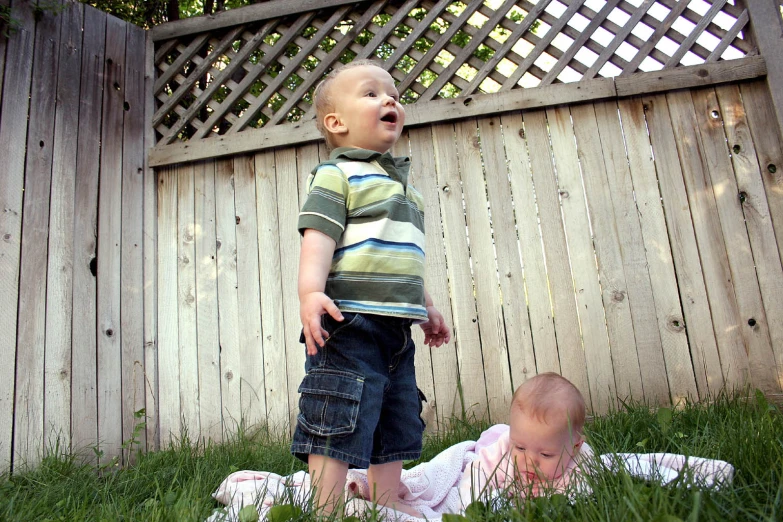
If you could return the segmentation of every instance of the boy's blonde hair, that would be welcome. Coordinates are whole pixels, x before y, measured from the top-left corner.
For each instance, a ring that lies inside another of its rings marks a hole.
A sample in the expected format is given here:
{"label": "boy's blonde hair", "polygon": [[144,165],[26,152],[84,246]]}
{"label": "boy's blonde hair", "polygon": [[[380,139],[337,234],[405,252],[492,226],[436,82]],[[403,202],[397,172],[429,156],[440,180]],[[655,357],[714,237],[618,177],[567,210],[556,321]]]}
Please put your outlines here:
{"label": "boy's blonde hair", "polygon": [[334,102],[331,95],[331,84],[341,73],[356,67],[365,66],[372,66],[380,68],[384,70],[379,63],[369,59],[360,59],[348,63],[339,68],[333,70],[325,76],[317,86],[314,92],[314,101],[316,112],[316,125],[319,131],[324,137],[329,149],[335,148],[331,134],[325,129],[323,121],[325,116],[334,111]]}
{"label": "boy's blonde hair", "polygon": [[511,408],[512,414],[515,408],[545,423],[558,422],[567,422],[573,432],[581,435],[586,416],[586,404],[581,392],[567,379],[553,372],[546,372],[532,377],[518,387],[513,396]]}

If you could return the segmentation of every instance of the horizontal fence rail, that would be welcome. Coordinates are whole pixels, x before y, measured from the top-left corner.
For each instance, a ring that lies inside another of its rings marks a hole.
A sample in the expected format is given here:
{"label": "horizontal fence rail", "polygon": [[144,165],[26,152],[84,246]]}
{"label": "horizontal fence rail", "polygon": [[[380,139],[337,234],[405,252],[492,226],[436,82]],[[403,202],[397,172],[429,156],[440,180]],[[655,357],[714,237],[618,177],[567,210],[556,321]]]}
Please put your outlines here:
{"label": "horizontal fence rail", "polygon": [[[417,115],[436,112],[440,121],[449,115],[440,101],[455,99],[461,109],[477,96],[493,93],[494,112],[506,109],[518,99],[514,91],[539,90],[557,84],[583,84],[599,93],[587,94],[569,88],[570,101],[615,96],[612,82],[607,93],[595,79],[631,76],[640,72],[666,72],[687,66],[717,64],[755,54],[755,48],[746,37],[749,18],[747,8],[724,0],[690,2],[671,0],[604,1],[526,0],[449,1],[295,2],[277,0],[208,18],[168,24],[154,29],[156,78],[154,90],[156,109],[153,118],[157,144],[150,157],[154,166],[318,139],[313,122],[312,93],[319,80],[334,67],[357,58],[375,58],[396,78],[403,102],[417,107],[408,124],[430,123]],[[288,6],[290,14],[281,14],[282,5]]]}

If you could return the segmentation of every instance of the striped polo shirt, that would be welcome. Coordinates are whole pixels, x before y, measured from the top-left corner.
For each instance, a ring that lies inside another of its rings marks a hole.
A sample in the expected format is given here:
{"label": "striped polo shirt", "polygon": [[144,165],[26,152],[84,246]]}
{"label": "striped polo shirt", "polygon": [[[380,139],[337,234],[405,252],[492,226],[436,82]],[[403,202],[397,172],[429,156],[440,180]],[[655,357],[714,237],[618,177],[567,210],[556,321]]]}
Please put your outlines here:
{"label": "striped polo shirt", "polygon": [[409,318],[419,322],[427,320],[424,293],[424,203],[421,195],[407,183],[410,164],[409,157],[395,158],[388,153],[352,148],[337,148],[332,153],[330,159],[318,165],[307,178],[308,195],[299,215],[298,228],[302,235],[306,229],[315,229],[335,239],[336,246],[325,290],[341,311],[354,312]]}

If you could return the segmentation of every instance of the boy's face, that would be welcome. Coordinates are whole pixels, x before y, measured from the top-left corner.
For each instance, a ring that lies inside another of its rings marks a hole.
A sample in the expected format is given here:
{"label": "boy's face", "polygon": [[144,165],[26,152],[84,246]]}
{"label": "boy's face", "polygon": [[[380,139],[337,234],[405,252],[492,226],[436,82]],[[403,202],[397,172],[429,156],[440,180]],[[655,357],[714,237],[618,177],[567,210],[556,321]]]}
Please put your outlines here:
{"label": "boy's face", "polygon": [[324,116],[324,125],[332,134],[332,142],[339,147],[353,147],[386,152],[392,147],[399,137],[403,128],[405,117],[404,109],[399,102],[399,94],[391,76],[381,68],[373,66],[359,66],[340,73],[333,81],[330,87],[330,93],[334,103],[334,111]]}
{"label": "boy's face", "polygon": [[582,443],[581,437],[570,428],[566,419],[556,423],[548,424],[526,413],[518,408],[514,408],[511,415],[510,426],[511,461],[515,468],[516,478],[523,483],[542,482],[550,482],[559,478],[573,458],[578,452]]}

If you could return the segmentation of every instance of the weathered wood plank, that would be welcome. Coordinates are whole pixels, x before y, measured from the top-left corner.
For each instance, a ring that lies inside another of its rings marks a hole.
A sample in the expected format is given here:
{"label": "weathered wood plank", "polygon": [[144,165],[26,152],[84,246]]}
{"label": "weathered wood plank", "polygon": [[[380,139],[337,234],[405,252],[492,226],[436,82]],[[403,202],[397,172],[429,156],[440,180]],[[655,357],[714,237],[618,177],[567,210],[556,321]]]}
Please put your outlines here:
{"label": "weathered wood plank", "polygon": [[[146,435],[147,451],[160,450],[159,429],[158,378],[157,293],[157,191],[156,172],[149,166],[147,155],[143,152],[144,160],[143,188],[144,210],[143,216],[144,288],[144,352]],[[152,58],[154,54],[154,44],[148,32],[145,37],[144,150],[153,144],[155,138],[152,123],[155,102],[153,97],[154,65]]]}
{"label": "weathered wood plank", "polygon": [[354,3],[356,0],[272,0],[263,3],[219,12],[209,16],[189,18],[156,26],[150,31],[155,42],[185,35],[211,31],[234,25],[263,20],[294,14]]}
{"label": "weathered wood plank", "polygon": [[264,381],[267,409],[265,422],[276,432],[287,432],[289,428],[289,404],[285,334],[283,310],[280,305],[283,299],[281,278],[280,243],[280,229],[278,216],[277,193],[277,178],[274,151],[270,151],[255,155],[256,211],[259,277],[260,285],[261,322],[264,371]]}
{"label": "weathered wood plank", "polygon": [[[557,184],[564,224],[583,343],[593,411],[603,413],[617,406],[615,381],[600,287],[598,273],[580,172],[570,112],[567,107],[547,110],[547,115],[557,176]],[[629,379],[622,369],[615,365],[614,370],[622,376],[625,382]]]}
{"label": "weathered wood plank", "polygon": [[[741,100],[739,86],[727,86],[716,89],[728,143],[732,150],[731,157],[740,197],[740,201],[751,245],[753,257],[769,328],[773,351],[775,355],[779,385],[783,383],[781,379],[783,364],[783,323],[773,318],[783,317],[783,302],[779,299],[783,292],[783,269],[775,235],[770,209],[762,180],[764,175],[759,164],[759,157],[752,137],[747,114],[751,109],[745,107],[754,103],[751,99]],[[739,150],[733,150],[736,144]]]}
{"label": "weathered wood plank", "polygon": [[671,69],[645,73],[636,73],[632,75],[614,78],[618,97],[630,96],[640,94],[648,94],[672,90],[706,86],[716,84],[738,81],[760,77],[766,75],[768,69],[764,58],[757,56],[750,56],[745,58]]}
{"label": "weathered wood plank", "polygon": [[[569,264],[565,233],[561,217],[560,200],[550,153],[549,135],[544,111],[534,111],[524,115],[525,134],[528,146],[534,187],[539,214],[550,291],[552,296],[553,312],[560,364],[562,375],[571,381],[583,394],[589,405],[591,400],[587,368],[580,331],[575,299],[573,280]],[[531,303],[531,306],[548,306],[548,303]]]}
{"label": "weathered wood plank", "polygon": [[[5,72],[6,50],[8,38],[2,38],[0,41],[0,87],[2,86]],[[0,6],[6,9],[10,9],[10,0],[0,0]],[[3,90],[1,87],[0,90],[0,107],[2,107]],[[2,113],[0,111],[0,116]]]}
{"label": "weathered wood plank", "polygon": [[[706,192],[701,161],[703,148],[692,122],[695,118],[689,92],[667,94],[666,100],[672,128],[671,143],[676,148],[658,152],[653,141],[656,158],[661,154],[676,154],[673,158],[679,158],[674,180],[662,178],[661,183],[667,182],[667,189],[662,189],[667,218],[673,213],[682,218],[682,227],[692,227],[695,242],[692,246],[698,254],[694,259],[700,261],[700,270],[706,289],[707,302],[702,305],[708,308],[712,318],[723,374],[727,384],[732,387],[742,387],[752,382],[743,338],[737,329],[739,317],[727,264],[725,249],[713,243],[722,242],[720,233],[710,221],[718,219],[714,212],[714,198],[710,201]],[[684,210],[677,215],[677,209],[687,209],[687,217]],[[691,323],[686,310],[686,322]]]}
{"label": "weathered wood plank", "polygon": [[62,11],[60,19],[60,33],[56,96],[57,101],[54,120],[52,176],[49,205],[48,265],[46,271],[46,313],[44,377],[44,425],[63,443],[70,442],[71,426],[71,369],[73,290],[74,205],[78,134],[78,100],[80,84],[83,9],[81,4],[71,4]]}
{"label": "weathered wood plank", "polygon": [[452,124],[434,125],[432,131],[437,177],[437,186],[441,187],[440,212],[443,223],[446,259],[449,270],[449,286],[452,303],[453,326],[454,332],[453,341],[456,345],[460,379],[462,410],[465,414],[475,413],[479,417],[485,417],[488,411],[487,404],[487,395],[477,321],[478,321],[473,290],[466,231],[466,226],[459,169],[456,159],[455,130]]}
{"label": "weathered wood plank", "polygon": [[488,203],[480,148],[481,144],[475,119],[455,124],[457,146],[460,153],[457,159],[462,185],[469,241],[471,263],[484,369],[484,378],[486,382],[489,417],[494,423],[507,421],[512,391],[508,353],[497,274],[491,224],[488,213]]}
{"label": "weathered wood plank", "polygon": [[[71,396],[72,446],[79,451],[98,442],[97,381],[97,227],[100,144],[101,128],[94,123],[101,121],[103,89],[102,82],[96,81],[104,72],[104,46],[107,15],[99,10],[85,6],[84,11],[83,44],[78,112],[79,122],[74,199],[74,243],[72,337],[72,391]],[[94,455],[91,450],[88,455]]]}
{"label": "weathered wood plank", "polygon": [[[571,107],[579,164],[581,169],[592,233],[598,270],[596,274],[600,279],[600,294],[603,304],[617,396],[620,400],[643,399],[656,403],[668,402],[668,388],[663,386],[663,394],[651,385],[648,395],[644,387],[631,312],[629,291],[622,259],[622,249],[618,231],[623,216],[618,217],[613,207],[611,187],[608,178],[608,171],[616,168],[612,162],[616,160],[626,166],[624,151],[621,157],[616,158],[611,155],[618,150],[604,150],[602,143],[615,137],[612,132],[620,129],[615,107],[614,121],[601,121],[609,126],[605,130],[597,121],[597,110],[591,103]],[[646,348],[653,348],[650,357],[659,364],[654,370],[657,374],[660,389],[661,377],[665,377],[662,354],[656,329],[652,328],[654,335],[652,345],[648,344]],[[578,171],[566,180],[572,188],[578,187]],[[579,194],[569,194],[568,199]],[[620,133],[620,144],[622,147],[622,134]],[[623,237],[625,241],[634,239]]]}
{"label": "weathered wood plank", "polygon": [[181,429],[196,440],[201,437],[200,414],[200,394],[198,368],[198,348],[196,300],[197,296],[196,281],[197,272],[195,242],[196,231],[195,212],[195,176],[196,168],[203,168],[202,164],[192,164],[180,167],[177,172],[177,246],[178,250],[177,263],[177,295],[179,343],[178,352],[178,362]]}
{"label": "weathered wood plank", "polygon": [[[19,101],[29,99],[32,74],[32,60],[34,49],[34,21],[30,10],[17,8],[10,12],[14,18],[20,21],[20,28],[7,42],[7,49],[3,49],[5,80],[2,86],[2,110],[0,114],[0,150],[4,151],[4,175],[0,177],[0,235],[0,291],[4,297],[0,302],[0,328],[5,334],[0,337],[0,356],[6,361],[16,360],[17,322],[21,245],[21,237],[25,168],[25,158],[29,104]],[[13,454],[14,395],[15,377],[13,364],[0,365],[0,473],[10,472]]]}
{"label": "weathered wood plank", "polygon": [[777,248],[783,260],[783,143],[782,130],[774,133],[775,123],[772,98],[767,87],[762,81],[741,85],[741,92],[754,144],[756,148],[764,186],[777,241]]}
{"label": "weathered wood plank", "polygon": [[158,298],[157,302],[158,318],[158,389],[159,433],[161,450],[166,448],[181,436],[180,419],[181,410],[180,399],[178,293],[177,267],[178,261],[178,242],[177,225],[178,177],[177,168],[166,168],[158,172],[158,188],[157,192],[158,224],[157,256]]}
{"label": "weathered wood plank", "polygon": [[[633,379],[622,384],[618,375],[617,388],[619,398],[638,398],[641,390],[645,400],[655,404],[669,404],[670,398],[663,353],[639,217],[617,105],[614,101],[594,104],[596,127],[583,124],[582,107],[574,107],[572,111],[578,143],[589,139],[590,135],[600,136],[600,146],[603,153],[604,175],[597,178],[588,172],[583,175],[594,229],[604,231],[595,238],[607,316],[613,310],[619,325],[630,318],[632,330],[632,343],[622,336],[623,330],[616,332],[617,338],[613,340],[611,322],[608,322],[613,358],[620,352],[633,350],[634,354],[622,354],[626,358],[623,364],[632,366],[634,357],[640,381]],[[586,156],[583,166],[589,163],[592,148],[580,146],[580,158]],[[631,316],[625,315],[626,306]],[[580,140],[580,131],[585,140]]]}
{"label": "weathered wood plank", "polygon": [[238,309],[240,356],[242,366],[241,379],[241,413],[247,426],[254,426],[265,421],[267,409],[261,331],[261,302],[259,286],[259,265],[256,210],[256,192],[253,156],[234,157],[234,180],[235,192],[238,301]]}
{"label": "weathered wood plank", "polygon": [[[534,350],[535,364],[522,367],[522,382],[534,374],[550,371],[560,373],[561,371],[557,345],[542,242],[534,193],[532,177],[522,117],[519,112],[501,116],[512,192],[523,267],[528,311]],[[522,384],[515,380],[514,385]]]}
{"label": "weathered wood plank", "polygon": [[[681,272],[675,273],[675,263],[669,239],[656,166],[652,153],[651,138],[659,136],[662,141],[670,136],[662,122],[657,125],[655,120],[651,123],[649,134],[645,120],[645,107],[641,99],[634,98],[618,102],[626,146],[630,179],[612,185],[612,195],[616,205],[615,194],[625,193],[625,214],[637,214],[644,247],[644,251],[630,252],[625,248],[629,241],[622,243],[627,276],[635,328],[640,329],[636,319],[645,320],[645,314],[636,309],[637,302],[652,298],[657,318],[655,323],[663,351],[672,403],[678,404],[680,400],[707,396],[709,389],[720,389],[724,383],[710,316],[703,307],[697,307],[696,303],[707,303],[702,279],[693,281],[681,270],[685,260],[677,258]],[[673,157],[656,155],[662,177],[678,167]],[[620,234],[624,238],[636,237],[632,219],[625,221],[629,227]],[[675,228],[678,222],[672,218],[673,236],[682,239],[680,232]],[[683,307],[689,320],[686,333]],[[693,253],[690,248],[678,255]],[[679,243],[673,247],[680,253]],[[682,282],[678,290],[678,280],[681,276]],[[657,147],[664,147],[659,139]],[[637,334],[637,345],[642,342]],[[650,287],[650,294],[645,289],[646,285]]]}
{"label": "weathered wood plank", "polygon": [[525,381],[527,376],[525,370],[535,368],[535,360],[532,335],[527,307],[523,273],[517,236],[517,224],[515,220],[510,181],[500,119],[496,117],[479,119],[479,127],[483,160],[485,167],[486,187],[491,215],[491,223],[494,236],[494,245],[501,296],[500,311],[505,331],[501,330],[507,345],[508,358],[510,369],[511,388],[509,393]]}
{"label": "weathered wood plank", "polygon": [[144,205],[145,63],[145,32],[140,28],[128,24],[125,57],[123,150],[122,171],[121,289],[120,316],[121,320],[122,394],[122,441],[137,440],[140,446],[132,450],[146,447],[146,431],[134,434],[136,425],[146,420],[141,416],[145,408],[144,291],[143,215]]}
{"label": "weathered wood plank", "polygon": [[215,161],[199,162],[195,170],[195,253],[194,264],[196,272],[196,300],[197,354],[200,438],[220,442],[223,436],[219,331],[217,254],[215,180]]}
{"label": "weathered wood plank", "polygon": [[[762,391],[775,393],[780,391],[768,320],[763,303],[747,225],[743,211],[741,197],[731,160],[717,95],[714,89],[705,89],[692,92],[694,108],[705,153],[705,178],[711,185],[716,204],[720,228],[723,234],[730,271],[740,316],[739,328],[746,342],[751,369],[754,376],[754,385],[767,385],[773,387]],[[767,375],[767,369],[771,369],[770,382],[757,380],[758,368],[764,367],[762,375]],[[742,152],[737,143],[729,145],[732,153]]]}
{"label": "weathered wood plank", "polygon": [[[452,310],[452,304],[449,297],[448,277],[445,247],[443,239],[443,223],[441,218],[440,189],[437,182],[432,131],[430,128],[409,130],[408,136],[411,150],[411,181],[425,200],[426,260],[425,285],[435,305],[452,331],[452,340],[449,344],[433,349],[423,345],[420,329],[416,327],[417,357],[419,352],[427,351],[431,367],[421,368],[417,358],[417,372],[426,372],[432,379],[433,392],[427,395],[428,403],[424,405],[423,417],[431,430],[441,429],[445,420],[459,415],[462,411],[458,390],[459,376]],[[430,420],[429,411],[433,412]]]}
{"label": "weathered wood plank", "polygon": [[99,190],[97,263],[98,261],[97,296],[98,332],[97,336],[98,402],[98,434],[104,459],[108,460],[120,454],[122,442],[121,343],[121,252],[123,135],[125,72],[126,24],[112,17],[107,17],[105,64],[103,82],[103,109]]}
{"label": "weathered wood plank", "polygon": [[[727,344],[722,347],[719,339],[722,363],[741,361],[749,370],[749,382],[763,390],[776,391],[775,370],[770,366],[771,348],[767,329],[760,326],[758,335],[754,335],[753,329],[741,326],[756,313],[760,314],[759,323],[764,323],[763,312],[760,301],[751,305],[741,294],[745,292],[750,295],[752,284],[747,280],[742,293],[736,288],[736,278],[745,279],[732,269],[732,254],[727,249],[721,226],[730,227],[729,223],[721,220],[730,210],[721,213],[715,195],[719,190],[713,191],[710,181],[710,170],[720,168],[717,157],[718,152],[708,148],[711,142],[704,140],[704,129],[697,126],[697,121],[702,122],[704,107],[700,106],[694,107],[693,98],[699,91],[691,93],[683,92],[666,94],[671,115],[686,187],[712,313],[716,326],[723,330],[730,329],[732,337],[726,338]],[[736,233],[730,233],[734,241],[740,241]],[[721,129],[721,135],[718,139],[726,141]],[[734,195],[731,203],[738,205]],[[747,236],[742,241],[747,245]],[[740,243],[735,248],[743,248]],[[723,175],[724,180],[729,176]]]}
{"label": "weathered wood plank", "polygon": [[[45,339],[46,280],[48,246],[49,218],[49,206],[54,138],[55,102],[50,93],[56,88],[60,25],[59,20],[52,12],[48,12],[36,23],[27,140],[27,156],[23,172],[24,180],[23,222],[21,232],[21,256],[19,270],[19,299],[17,335],[14,440],[14,464],[34,466],[39,462],[49,431],[44,424],[44,402],[45,390],[44,373]],[[16,102],[25,106],[26,97]],[[4,112],[4,119],[11,115]],[[29,4],[21,9],[30,9]]]}
{"label": "weathered wood plank", "polygon": [[288,267],[282,274],[283,314],[285,330],[286,358],[288,381],[289,426],[292,432],[296,425],[299,408],[298,402],[299,398],[298,387],[305,375],[304,368],[306,357],[303,343],[299,343],[301,324],[299,313],[298,284],[298,271],[300,252],[300,237],[297,226],[300,203],[308,174],[319,162],[319,152],[317,143],[295,148],[276,151],[275,159],[277,170],[278,217],[280,236],[280,258],[281,266]]}
{"label": "weathered wood plank", "polygon": [[242,420],[241,397],[241,387],[242,365],[239,337],[237,263],[235,195],[234,188],[233,163],[232,159],[216,160],[215,173],[217,290],[220,354],[221,390],[223,429],[227,432],[237,432]]}
{"label": "weathered wood plank", "polygon": [[[425,400],[421,402],[422,410],[420,416],[426,424],[425,429],[429,431],[437,431],[438,417],[435,407],[435,380],[433,375],[432,350],[423,343],[424,335],[420,327],[413,326],[411,330],[411,336],[415,346],[414,360],[415,364],[416,384],[420,392],[424,394]],[[389,152],[396,157],[406,156],[411,158],[411,169],[409,173],[408,184],[415,187],[423,195],[417,183],[423,177],[417,177],[414,167],[415,158],[412,158],[410,137],[408,132],[404,132]],[[427,237],[425,233],[425,272],[429,259],[429,253],[426,242]],[[424,285],[430,292],[425,273]],[[425,206],[425,220],[427,216],[427,210]],[[425,221],[425,232],[428,232],[426,225]],[[445,318],[445,312],[441,312]]]}
{"label": "weathered wood plank", "polygon": [[775,112],[778,130],[783,133],[783,23],[781,19],[779,2],[765,0],[745,0],[749,14],[752,39],[757,45],[760,53],[768,65],[767,84]]}

